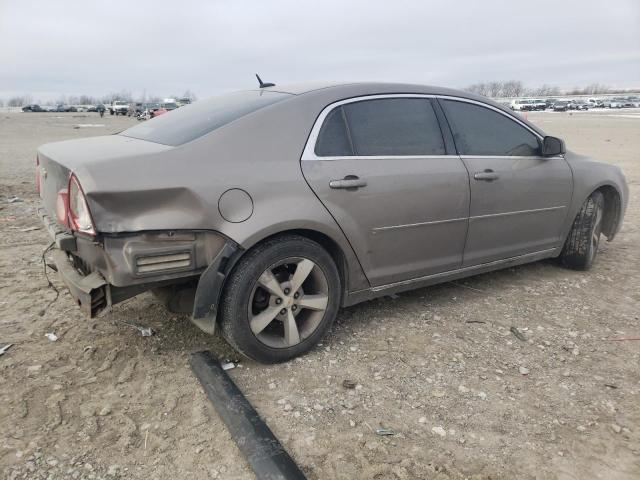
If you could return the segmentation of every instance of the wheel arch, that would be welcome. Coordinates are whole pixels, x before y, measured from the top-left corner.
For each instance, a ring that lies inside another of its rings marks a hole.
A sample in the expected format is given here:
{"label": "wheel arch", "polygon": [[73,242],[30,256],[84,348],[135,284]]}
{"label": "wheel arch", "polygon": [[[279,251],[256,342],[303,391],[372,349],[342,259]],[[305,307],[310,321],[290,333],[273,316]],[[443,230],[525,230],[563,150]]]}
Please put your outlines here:
{"label": "wheel arch", "polygon": [[622,198],[620,193],[615,186],[608,184],[604,184],[595,189],[590,195],[595,192],[601,192],[604,198],[603,226],[602,231],[607,238],[608,241],[612,241],[619,228],[622,214]]}
{"label": "wheel arch", "polygon": [[281,230],[274,233],[273,232],[258,239],[254,239],[250,247],[243,252],[243,255],[259,244],[277,237],[289,235],[296,235],[307,238],[321,245],[331,256],[338,269],[341,283],[341,295],[340,304],[342,305],[344,300],[347,296],[350,277],[348,260],[345,252],[338,242],[329,235],[318,230],[307,228],[291,228]]}

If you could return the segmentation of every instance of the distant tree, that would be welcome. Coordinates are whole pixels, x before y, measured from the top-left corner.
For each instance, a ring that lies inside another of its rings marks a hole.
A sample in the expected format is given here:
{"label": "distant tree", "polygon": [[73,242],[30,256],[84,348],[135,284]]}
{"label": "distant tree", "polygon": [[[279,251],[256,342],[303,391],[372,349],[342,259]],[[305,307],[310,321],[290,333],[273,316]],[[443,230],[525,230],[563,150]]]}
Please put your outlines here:
{"label": "distant tree", "polygon": [[494,81],[487,83],[487,87],[488,91],[490,97],[501,97],[503,92],[503,82]]}
{"label": "distant tree", "polygon": [[133,101],[132,95],[130,91],[123,90],[119,92],[113,92],[106,95],[102,97],[102,102],[105,104],[111,104],[113,101],[117,100],[130,102]]}
{"label": "distant tree", "polygon": [[181,98],[188,98],[192,101],[196,101],[198,97],[197,96],[196,94],[189,89],[187,89],[183,94]]}
{"label": "distant tree", "polygon": [[2,99],[0,99],[0,108],[4,107],[4,100]]}
{"label": "distant tree", "polygon": [[8,100],[7,105],[9,107],[19,107],[24,106],[30,104],[33,100],[31,95],[27,94],[28,95],[16,96],[12,97]]}
{"label": "distant tree", "polygon": [[95,97],[87,95],[80,95],[79,99],[78,100],[78,104],[83,105],[89,105],[96,104],[97,102]]}
{"label": "distant tree", "polygon": [[503,83],[503,88],[502,92],[504,97],[514,97],[521,96],[524,92],[524,87],[522,81],[516,80],[510,80]]}
{"label": "distant tree", "polygon": [[486,84],[482,83],[478,83],[476,84],[470,85],[470,86],[466,88],[466,90],[472,93],[479,95],[488,96],[488,89]]}

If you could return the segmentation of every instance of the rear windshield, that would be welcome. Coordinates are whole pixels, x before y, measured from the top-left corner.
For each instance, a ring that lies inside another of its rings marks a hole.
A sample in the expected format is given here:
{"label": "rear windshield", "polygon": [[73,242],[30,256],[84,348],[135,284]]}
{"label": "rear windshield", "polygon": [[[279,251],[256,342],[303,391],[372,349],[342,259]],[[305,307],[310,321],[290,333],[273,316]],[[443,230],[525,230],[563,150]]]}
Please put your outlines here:
{"label": "rear windshield", "polygon": [[171,111],[167,113],[123,131],[120,135],[172,146],[178,146],[202,136],[243,116],[284,99],[290,96],[284,93],[264,91],[241,91],[198,101]]}

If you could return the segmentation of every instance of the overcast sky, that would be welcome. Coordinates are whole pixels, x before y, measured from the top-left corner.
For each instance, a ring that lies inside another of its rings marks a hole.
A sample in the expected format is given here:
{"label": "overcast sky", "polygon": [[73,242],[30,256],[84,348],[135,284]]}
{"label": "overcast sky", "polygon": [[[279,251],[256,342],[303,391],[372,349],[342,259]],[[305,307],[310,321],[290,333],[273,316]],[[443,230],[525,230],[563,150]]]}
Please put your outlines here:
{"label": "overcast sky", "polygon": [[101,95],[121,90],[165,96],[191,89],[200,97],[256,86],[254,72],[259,72],[264,80],[281,84],[322,80],[376,80],[413,82],[460,88],[481,81],[520,79],[529,87],[545,83],[567,88],[598,82],[615,87],[640,87],[640,0],[437,0],[333,1],[271,0],[267,1],[217,0],[190,1],[143,0],[0,0],[0,98],[30,93],[36,102],[54,99],[61,95]]}

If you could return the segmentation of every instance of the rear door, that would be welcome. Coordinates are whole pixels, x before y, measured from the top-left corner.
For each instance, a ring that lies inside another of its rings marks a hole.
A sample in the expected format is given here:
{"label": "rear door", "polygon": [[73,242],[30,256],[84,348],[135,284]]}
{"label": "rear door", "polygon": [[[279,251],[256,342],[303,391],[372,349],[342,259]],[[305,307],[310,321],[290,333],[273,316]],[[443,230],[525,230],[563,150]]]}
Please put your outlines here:
{"label": "rear door", "polygon": [[453,150],[447,151],[440,126],[431,99],[417,96],[386,95],[347,100],[333,105],[324,110],[314,127],[302,158],[302,171],[309,185],[337,221],[352,245],[371,284],[377,286],[460,268],[466,235],[469,206],[469,181],[465,166]]}
{"label": "rear door", "polygon": [[572,193],[572,176],[570,168],[562,156],[548,158],[541,156],[541,137],[527,126],[508,114],[487,104],[459,99],[441,99],[440,101],[452,131],[457,149],[470,174],[471,203],[468,236],[465,249],[463,266],[469,266],[554,248],[562,244],[561,232]]}

